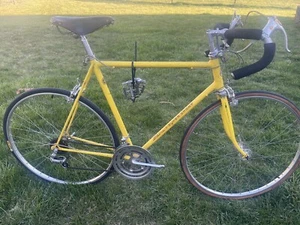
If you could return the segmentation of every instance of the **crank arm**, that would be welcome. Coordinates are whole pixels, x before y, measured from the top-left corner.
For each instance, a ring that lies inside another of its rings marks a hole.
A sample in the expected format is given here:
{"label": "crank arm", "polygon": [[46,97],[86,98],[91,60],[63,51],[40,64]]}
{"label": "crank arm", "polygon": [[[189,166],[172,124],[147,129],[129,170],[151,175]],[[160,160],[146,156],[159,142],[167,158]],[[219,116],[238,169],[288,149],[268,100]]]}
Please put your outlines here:
{"label": "crank arm", "polygon": [[133,159],[132,162],[132,164],[136,165],[145,166],[157,168],[164,168],[165,166],[166,165],[161,165],[149,163],[138,162],[137,160]]}

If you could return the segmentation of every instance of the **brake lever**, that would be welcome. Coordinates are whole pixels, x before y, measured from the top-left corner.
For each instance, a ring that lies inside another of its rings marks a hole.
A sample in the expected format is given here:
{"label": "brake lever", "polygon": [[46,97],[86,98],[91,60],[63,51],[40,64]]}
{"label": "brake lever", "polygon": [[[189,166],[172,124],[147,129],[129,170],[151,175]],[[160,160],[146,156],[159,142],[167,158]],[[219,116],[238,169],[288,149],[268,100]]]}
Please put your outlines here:
{"label": "brake lever", "polygon": [[234,14],[230,23],[229,29],[232,29],[240,25],[242,27],[243,27],[243,23],[242,22],[241,17],[240,15],[236,15],[236,11],[234,11]]}
{"label": "brake lever", "polygon": [[263,29],[263,39],[269,39],[274,30],[278,30],[282,31],[284,35],[285,41],[285,48],[287,52],[291,52],[289,48],[288,47],[288,39],[287,34],[281,23],[276,17],[277,16],[270,16],[272,17],[268,17],[268,22],[264,28]]}

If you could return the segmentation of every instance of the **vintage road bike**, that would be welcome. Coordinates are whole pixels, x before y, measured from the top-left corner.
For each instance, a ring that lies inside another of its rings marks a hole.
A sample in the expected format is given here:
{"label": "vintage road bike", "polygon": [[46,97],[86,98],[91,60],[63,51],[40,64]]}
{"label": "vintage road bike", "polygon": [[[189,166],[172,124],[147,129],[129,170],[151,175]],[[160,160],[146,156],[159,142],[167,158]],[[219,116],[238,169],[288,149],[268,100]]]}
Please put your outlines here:
{"label": "vintage road bike", "polygon": [[[106,16],[80,17],[56,16],[51,18],[51,22],[59,29],[64,28],[81,40],[87,54],[85,62],[89,64],[89,69],[82,83],[77,83],[71,91],[53,88],[37,88],[25,92],[15,98],[5,112],[3,127],[7,145],[19,162],[35,175],[47,181],[65,184],[87,184],[102,181],[114,170],[128,179],[141,179],[146,177],[156,168],[164,168],[163,164],[157,164],[148,150],[156,142],[169,130],[210,94],[214,93],[217,99],[198,114],[187,128],[183,136],[180,147],[180,164],[187,180],[199,190],[211,196],[228,199],[243,199],[259,195],[277,187],[295,171],[299,164],[299,109],[289,100],[281,95],[265,91],[251,91],[236,93],[223,79],[220,62],[235,39],[242,39],[262,41],[264,48],[263,56],[259,61],[231,72],[234,79],[240,79],[262,70],[271,63],[275,54],[275,44],[270,37],[275,30],[283,31],[287,51],[288,41],[286,33],[280,21],[274,16],[269,17],[264,29],[251,29],[237,28],[241,23],[241,16],[234,15],[231,22],[227,24],[221,23],[207,31],[209,49],[207,53],[208,61],[104,61],[97,59],[86,37],[88,34],[114,23],[114,18]],[[212,82],[165,125],[142,146],[134,145],[124,123],[102,72],[101,68],[128,68],[132,70],[132,79],[123,83],[124,94],[133,101],[142,94],[145,87],[145,80],[135,77],[135,68],[179,68],[210,69],[212,76]],[[117,125],[118,130],[99,107],[83,96],[87,89],[92,76],[95,75]]]}

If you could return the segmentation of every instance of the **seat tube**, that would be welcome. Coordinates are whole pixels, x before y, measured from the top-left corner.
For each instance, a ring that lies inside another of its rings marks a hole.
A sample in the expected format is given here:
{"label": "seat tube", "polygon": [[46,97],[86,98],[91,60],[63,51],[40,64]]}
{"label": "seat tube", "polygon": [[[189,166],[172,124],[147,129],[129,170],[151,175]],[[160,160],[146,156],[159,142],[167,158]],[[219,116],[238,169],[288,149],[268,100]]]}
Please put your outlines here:
{"label": "seat tube", "polygon": [[[130,138],[124,123],[116,105],[114,100],[108,87],[101,71],[99,67],[95,65],[94,68],[94,72],[96,75],[98,81],[105,97],[111,110],[113,115],[122,134],[122,141],[126,142],[127,144],[132,145],[132,142]],[[92,63],[94,62],[96,61],[92,61]]]}

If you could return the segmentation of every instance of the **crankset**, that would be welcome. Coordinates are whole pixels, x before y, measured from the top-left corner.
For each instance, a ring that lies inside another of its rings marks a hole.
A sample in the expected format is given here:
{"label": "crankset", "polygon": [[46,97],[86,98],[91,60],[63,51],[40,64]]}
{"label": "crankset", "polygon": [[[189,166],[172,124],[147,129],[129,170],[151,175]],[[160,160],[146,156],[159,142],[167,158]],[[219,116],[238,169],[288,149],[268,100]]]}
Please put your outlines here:
{"label": "crankset", "polygon": [[127,178],[136,180],[144,178],[151,174],[154,168],[162,168],[165,166],[163,165],[159,165],[154,162],[150,153],[146,150],[140,147],[136,146],[122,146],[118,149],[117,149],[114,155],[113,160],[113,164],[114,168],[118,173]]}

